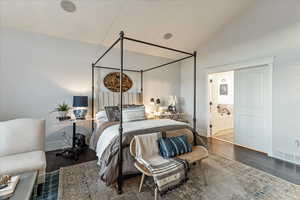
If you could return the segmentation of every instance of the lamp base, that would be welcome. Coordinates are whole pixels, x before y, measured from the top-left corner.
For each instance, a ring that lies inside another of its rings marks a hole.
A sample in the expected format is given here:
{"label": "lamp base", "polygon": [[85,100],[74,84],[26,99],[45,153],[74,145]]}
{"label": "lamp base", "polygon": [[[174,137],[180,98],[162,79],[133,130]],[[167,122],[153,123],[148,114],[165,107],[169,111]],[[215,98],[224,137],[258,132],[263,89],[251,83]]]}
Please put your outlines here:
{"label": "lamp base", "polygon": [[87,109],[85,109],[79,108],[81,109],[77,109],[73,110],[73,112],[75,116],[76,119],[81,119],[82,120],[86,119],[87,111]]}

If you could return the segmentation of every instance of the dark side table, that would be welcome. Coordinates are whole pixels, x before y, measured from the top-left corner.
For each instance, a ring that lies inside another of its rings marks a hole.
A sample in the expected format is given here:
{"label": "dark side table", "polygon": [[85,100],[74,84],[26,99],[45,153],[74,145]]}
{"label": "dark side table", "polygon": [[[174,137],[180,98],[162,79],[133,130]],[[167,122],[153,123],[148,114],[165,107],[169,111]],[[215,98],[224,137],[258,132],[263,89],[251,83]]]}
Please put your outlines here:
{"label": "dark side table", "polygon": [[77,161],[79,158],[79,156],[82,151],[83,150],[79,148],[75,145],[76,133],[76,128],[77,122],[82,122],[91,121],[91,119],[86,119],[80,120],[76,119],[73,119],[69,120],[60,121],[61,123],[70,122],[71,122],[73,127],[72,136],[72,147],[64,149],[64,150],[56,154],[56,156],[60,156],[64,157]]}

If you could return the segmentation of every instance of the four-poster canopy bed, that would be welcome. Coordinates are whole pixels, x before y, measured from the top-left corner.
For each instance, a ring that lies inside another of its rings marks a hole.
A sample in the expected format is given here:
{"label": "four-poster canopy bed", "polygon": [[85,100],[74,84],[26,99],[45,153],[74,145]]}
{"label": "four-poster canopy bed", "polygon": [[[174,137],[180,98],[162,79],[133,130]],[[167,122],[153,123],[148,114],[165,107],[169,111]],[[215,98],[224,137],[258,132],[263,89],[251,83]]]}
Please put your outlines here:
{"label": "four-poster canopy bed", "polygon": [[[192,53],[187,52],[167,47],[147,42],[131,38],[125,36],[123,31],[121,31],[117,40],[92,64],[92,116],[94,120],[95,114],[94,100],[95,98],[95,69],[99,69],[118,70],[120,71],[120,84],[119,82],[120,87],[119,91],[120,115],[119,126],[118,131],[119,131],[118,166],[118,170],[117,185],[118,193],[121,194],[122,192],[122,183],[124,178],[122,173],[123,161],[123,156],[122,152],[123,147],[122,143],[123,125],[123,88],[123,72],[131,72],[140,73],[141,81],[141,100],[143,104],[143,77],[144,73],[172,64],[182,61],[189,58],[193,58],[194,62],[193,63],[193,93],[194,91],[193,98],[193,124],[192,129],[194,140],[194,145],[196,145],[196,137],[197,133],[196,128],[196,61],[197,53],[196,51]],[[152,46],[187,55],[187,56],[173,61],[153,67],[146,69],[139,70],[127,69],[124,68],[124,40],[126,40],[150,46]],[[118,44],[120,42],[120,68],[98,66],[99,61],[104,58],[107,53]],[[93,131],[94,129],[94,121],[92,124]]]}

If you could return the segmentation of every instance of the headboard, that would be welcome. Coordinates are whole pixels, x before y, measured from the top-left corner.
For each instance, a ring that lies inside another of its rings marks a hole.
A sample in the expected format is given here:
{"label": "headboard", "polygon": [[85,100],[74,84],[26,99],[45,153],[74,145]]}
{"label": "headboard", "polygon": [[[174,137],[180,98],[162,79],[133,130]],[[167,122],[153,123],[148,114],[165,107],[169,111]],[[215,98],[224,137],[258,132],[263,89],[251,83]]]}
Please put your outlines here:
{"label": "headboard", "polygon": [[[100,91],[98,92],[96,92],[95,101],[95,112],[97,112],[103,110],[105,106],[115,106],[120,104],[119,94],[118,92]],[[123,93],[123,105],[133,104],[137,105],[142,103],[142,94],[139,92],[127,92]]]}

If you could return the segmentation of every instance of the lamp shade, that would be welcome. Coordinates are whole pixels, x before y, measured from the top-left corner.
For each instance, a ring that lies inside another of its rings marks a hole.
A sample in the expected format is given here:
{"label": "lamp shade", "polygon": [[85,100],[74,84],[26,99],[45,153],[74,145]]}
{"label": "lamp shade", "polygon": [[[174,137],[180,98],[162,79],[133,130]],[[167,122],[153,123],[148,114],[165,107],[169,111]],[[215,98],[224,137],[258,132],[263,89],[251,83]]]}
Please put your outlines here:
{"label": "lamp shade", "polygon": [[73,107],[88,107],[88,96],[73,96]]}

